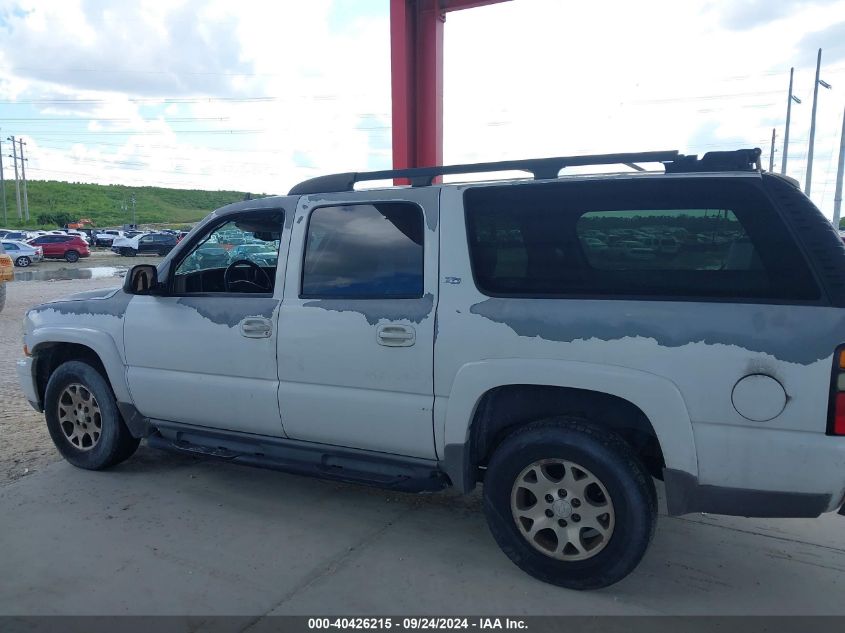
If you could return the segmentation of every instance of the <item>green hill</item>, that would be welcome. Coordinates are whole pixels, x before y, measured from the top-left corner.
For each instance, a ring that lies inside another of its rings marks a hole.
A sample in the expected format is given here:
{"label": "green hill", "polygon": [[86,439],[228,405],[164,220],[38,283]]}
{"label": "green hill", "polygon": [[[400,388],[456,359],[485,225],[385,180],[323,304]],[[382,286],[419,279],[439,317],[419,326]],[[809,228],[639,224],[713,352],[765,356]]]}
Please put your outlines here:
{"label": "green hill", "polygon": [[[67,221],[74,221],[80,218],[90,218],[99,227],[120,225],[131,222],[131,195],[136,197],[136,216],[138,224],[151,223],[187,223],[197,221],[218,207],[244,199],[245,192],[171,189],[159,187],[136,187],[34,180],[27,182],[28,198],[31,222],[27,223],[17,221],[17,212],[14,181],[7,181],[5,186],[8,221],[0,225],[5,227],[52,228]],[[124,204],[128,207],[128,212],[121,209]],[[0,207],[0,222],[4,221]]]}

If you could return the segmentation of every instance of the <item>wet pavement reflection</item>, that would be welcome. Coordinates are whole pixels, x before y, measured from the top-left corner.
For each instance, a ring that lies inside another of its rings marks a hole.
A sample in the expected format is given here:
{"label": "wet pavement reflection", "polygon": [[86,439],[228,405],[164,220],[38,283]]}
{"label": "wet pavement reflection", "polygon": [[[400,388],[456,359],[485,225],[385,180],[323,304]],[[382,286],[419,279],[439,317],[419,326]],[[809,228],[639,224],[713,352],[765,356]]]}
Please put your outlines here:
{"label": "wet pavement reflection", "polygon": [[119,266],[103,266],[101,267],[95,267],[46,269],[40,270],[36,268],[15,271],[15,281],[47,281],[81,279],[115,278],[124,277],[129,267]]}

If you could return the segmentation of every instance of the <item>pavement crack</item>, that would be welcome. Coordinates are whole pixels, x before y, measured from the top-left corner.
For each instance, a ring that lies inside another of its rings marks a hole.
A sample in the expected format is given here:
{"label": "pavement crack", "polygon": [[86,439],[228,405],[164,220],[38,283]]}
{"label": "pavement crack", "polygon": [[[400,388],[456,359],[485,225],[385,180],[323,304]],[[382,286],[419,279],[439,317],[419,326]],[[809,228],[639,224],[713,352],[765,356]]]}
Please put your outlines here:
{"label": "pavement crack", "polygon": [[713,523],[680,517],[672,517],[664,516],[664,518],[700,525],[752,535],[788,543],[799,544],[827,550],[841,554],[845,554],[845,549],[814,543],[804,540],[773,535],[768,533],[755,530],[745,529],[729,526],[713,524]]}

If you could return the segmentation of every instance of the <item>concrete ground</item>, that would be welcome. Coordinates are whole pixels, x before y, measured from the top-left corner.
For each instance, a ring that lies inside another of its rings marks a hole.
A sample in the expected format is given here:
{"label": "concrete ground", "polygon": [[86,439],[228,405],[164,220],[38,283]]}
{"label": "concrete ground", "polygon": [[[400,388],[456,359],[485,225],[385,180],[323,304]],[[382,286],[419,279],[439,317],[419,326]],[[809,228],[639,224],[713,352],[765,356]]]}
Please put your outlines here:
{"label": "concrete ground", "polygon": [[620,614],[792,614],[845,615],[845,517],[828,514],[818,519],[758,520],[696,515],[679,518],[661,517],[653,544],[637,571],[616,586],[582,594],[545,585],[524,574],[501,553],[486,528],[477,494],[465,498],[446,493],[428,496],[404,495],[141,449],[130,461],[108,472],[81,471],[58,459],[40,416],[27,405],[13,375],[14,361],[20,353],[20,320],[26,308],[46,299],[121,282],[111,277],[76,278],[63,272],[52,281],[20,281],[10,284],[8,305],[0,317],[0,523],[0,615],[85,614],[193,614],[197,615],[330,614],[537,614],[615,615]]}
{"label": "concrete ground", "polygon": [[624,581],[601,591],[580,593],[545,585],[525,575],[504,557],[487,531],[477,495],[463,498],[448,493],[422,497],[325,482],[281,473],[156,452],[143,447],[132,460],[109,472],[87,472],[60,461],[0,488],[0,614],[526,614],[614,615],[619,614],[845,614],[845,518],[829,514],[814,520],[759,520],[707,517],[661,518],[655,540],[640,567]]}

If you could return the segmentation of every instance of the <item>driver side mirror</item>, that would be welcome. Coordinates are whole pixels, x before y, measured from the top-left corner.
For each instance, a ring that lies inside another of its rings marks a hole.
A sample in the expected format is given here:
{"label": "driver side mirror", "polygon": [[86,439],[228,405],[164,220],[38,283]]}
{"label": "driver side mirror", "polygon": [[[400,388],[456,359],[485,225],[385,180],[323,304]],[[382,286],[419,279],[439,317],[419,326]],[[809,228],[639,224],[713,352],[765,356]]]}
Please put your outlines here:
{"label": "driver side mirror", "polygon": [[147,264],[134,265],[125,276],[123,288],[126,293],[134,295],[159,295],[164,294],[163,289],[158,281],[156,266]]}

